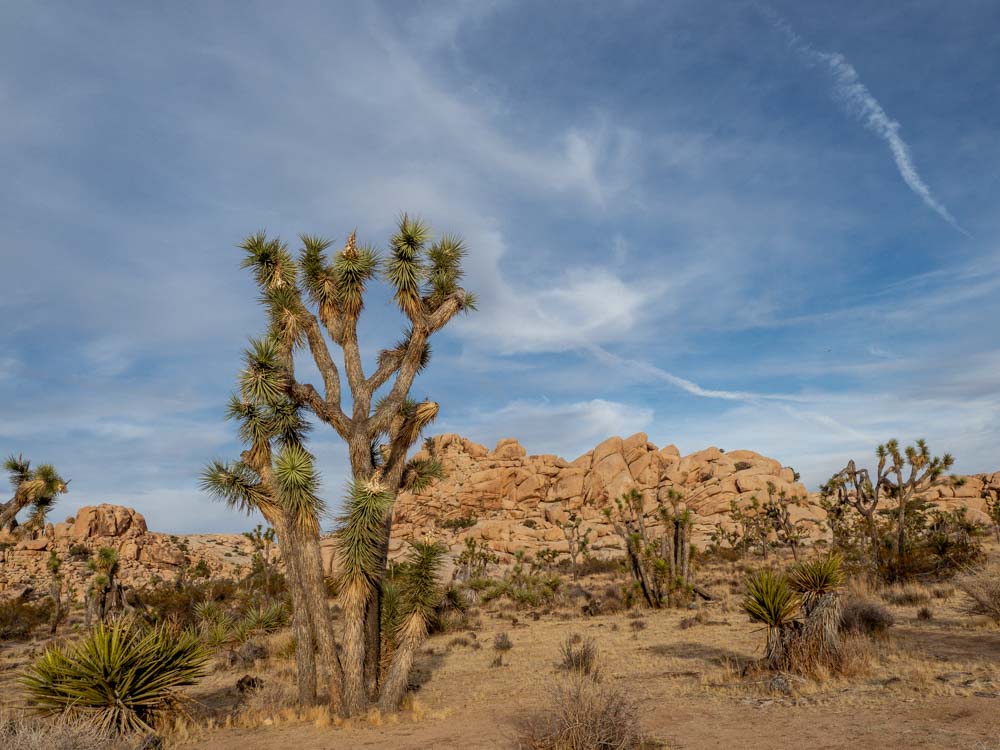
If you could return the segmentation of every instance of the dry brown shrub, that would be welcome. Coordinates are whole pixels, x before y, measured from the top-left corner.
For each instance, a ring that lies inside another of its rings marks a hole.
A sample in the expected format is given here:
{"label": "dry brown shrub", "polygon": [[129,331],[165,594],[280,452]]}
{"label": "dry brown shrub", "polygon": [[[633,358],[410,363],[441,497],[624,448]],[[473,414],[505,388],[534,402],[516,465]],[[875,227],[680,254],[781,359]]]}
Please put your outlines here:
{"label": "dry brown shrub", "polygon": [[561,646],[561,660],[558,667],[585,676],[589,676],[596,679],[599,671],[598,662],[598,650],[593,639],[584,640],[577,634],[573,634],[565,639]]}
{"label": "dry brown shrub", "polygon": [[967,598],[961,610],[970,615],[988,617],[1000,625],[1000,579],[994,574],[985,573],[967,578],[958,583],[959,588]]}
{"label": "dry brown shrub", "polygon": [[885,601],[897,606],[914,606],[928,603],[931,599],[931,592],[925,587],[918,584],[908,583],[900,585],[898,584],[887,589],[883,592],[882,597]]}
{"label": "dry brown shrub", "polygon": [[537,713],[521,721],[514,745],[518,750],[637,750],[643,746],[643,736],[640,725],[638,705],[623,686],[599,683],[585,677],[576,677],[556,684],[550,689],[548,704]]}
{"label": "dry brown shrub", "polygon": [[100,731],[94,726],[61,718],[46,720],[23,716],[0,718],[0,746],[5,750],[91,750],[98,748],[109,750],[135,750],[141,746],[143,739],[130,739],[112,736]]}

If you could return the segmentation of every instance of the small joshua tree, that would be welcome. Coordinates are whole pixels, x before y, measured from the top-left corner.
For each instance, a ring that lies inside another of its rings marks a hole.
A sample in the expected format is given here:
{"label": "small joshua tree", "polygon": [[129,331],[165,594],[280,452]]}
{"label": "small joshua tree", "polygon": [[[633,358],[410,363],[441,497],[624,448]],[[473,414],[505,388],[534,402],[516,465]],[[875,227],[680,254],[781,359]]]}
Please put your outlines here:
{"label": "small joshua tree", "polygon": [[62,600],[63,578],[61,572],[61,560],[57,552],[53,549],[50,554],[47,564],[47,568],[50,574],[50,595],[53,605],[50,623],[50,634],[54,634],[65,613],[63,612]]}
{"label": "small joshua tree", "polygon": [[792,552],[794,561],[799,562],[799,547],[806,534],[798,522],[791,520],[791,508],[803,504],[803,499],[797,498],[789,498],[784,490],[775,495],[776,488],[773,483],[767,482],[768,499],[763,506],[763,513],[770,523],[777,544],[787,546]]}
{"label": "small joshua tree", "polygon": [[688,510],[680,508],[681,494],[671,489],[668,494],[668,505],[658,500],[655,511],[659,527],[654,529],[647,518],[642,495],[633,488],[616,500],[613,508],[605,508],[604,512],[625,544],[629,568],[635,584],[649,607],[660,608],[684,600],[692,588],[690,562],[692,516]]}
{"label": "small joshua tree", "polygon": [[561,528],[567,542],[569,555],[574,579],[579,578],[579,562],[580,558],[586,559],[589,554],[589,542],[592,529],[581,530],[582,519],[575,512],[571,512],[566,522],[562,524]]}
{"label": "small joshua tree", "polygon": [[27,507],[31,507],[31,514],[23,526],[24,531],[40,531],[44,526],[46,515],[54,504],[57,496],[68,491],[68,480],[63,480],[52,465],[45,464],[32,469],[29,461],[20,456],[10,456],[3,465],[9,475],[14,491],[13,497],[5,503],[0,503],[0,530],[12,527],[19,512]]}
{"label": "small joshua tree", "polygon": [[[893,439],[876,448],[877,465],[874,482],[868,469],[858,469],[853,459],[823,487],[823,495],[827,498],[835,497],[837,505],[853,507],[863,518],[869,536],[874,567],[893,581],[907,576],[908,557],[907,538],[907,514],[912,511],[923,493],[943,481],[943,475],[954,463],[953,457],[947,453],[940,457],[932,456],[926,442],[921,439],[914,445],[901,449],[897,440]],[[891,558],[885,559],[876,516],[886,498],[895,502],[895,537]]]}

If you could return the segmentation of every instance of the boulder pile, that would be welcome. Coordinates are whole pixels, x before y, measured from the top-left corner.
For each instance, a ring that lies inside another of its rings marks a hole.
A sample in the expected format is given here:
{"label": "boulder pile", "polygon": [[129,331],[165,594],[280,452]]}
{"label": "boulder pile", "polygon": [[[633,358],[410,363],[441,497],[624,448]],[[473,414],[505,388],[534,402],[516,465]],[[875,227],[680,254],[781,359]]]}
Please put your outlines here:
{"label": "boulder pile", "polygon": [[[668,501],[670,490],[681,493],[681,506],[694,514],[694,542],[703,545],[717,522],[727,526],[731,500],[742,506],[768,500],[768,493],[801,499],[801,505],[791,507],[792,518],[819,527],[823,511],[808,502],[808,493],[792,468],[750,450],[724,451],[714,446],[683,457],[673,444],[660,449],[641,432],[626,438],[612,437],[571,462],[554,455],[531,455],[514,439],[501,439],[492,451],[459,435],[447,434],[432,438],[420,457],[436,456],[446,476],[421,492],[400,494],[394,510],[394,550],[401,547],[404,539],[447,538],[452,549],[459,549],[468,537],[476,538],[498,553],[510,555],[522,549],[530,554],[546,547],[562,552],[569,548],[561,527],[573,513],[583,521],[582,528],[591,530],[591,547],[595,552],[620,550],[620,541],[602,510],[629,489],[640,491],[647,508]],[[461,518],[473,525],[449,533],[447,526]]]}

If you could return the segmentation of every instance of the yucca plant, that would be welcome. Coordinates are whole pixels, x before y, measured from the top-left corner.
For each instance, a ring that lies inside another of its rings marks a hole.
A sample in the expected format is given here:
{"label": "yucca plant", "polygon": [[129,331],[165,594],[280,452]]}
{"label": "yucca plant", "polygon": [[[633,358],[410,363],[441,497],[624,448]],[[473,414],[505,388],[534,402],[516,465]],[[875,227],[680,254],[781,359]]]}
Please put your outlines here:
{"label": "yucca plant", "polygon": [[[279,393],[316,416],[317,421],[331,427],[348,446],[353,482],[366,482],[376,476],[391,499],[404,487],[419,489],[440,473],[440,465],[432,457],[408,458],[408,452],[426,426],[437,416],[438,405],[430,400],[415,403],[408,395],[416,376],[430,361],[430,338],[462,312],[475,309],[475,296],[461,287],[466,249],[462,240],[449,234],[435,239],[428,225],[414,217],[403,213],[384,253],[349,234],[341,250],[330,253],[332,242],[318,236],[301,235],[301,248],[296,257],[281,240],[258,233],[246,238],[241,246],[246,254],[242,265],[251,271],[269,318],[268,338],[277,344],[279,366],[258,368],[246,382],[256,398],[271,402]],[[376,366],[366,374],[357,331],[369,285],[381,278],[387,284],[405,325],[403,338],[379,352]],[[365,607],[369,624],[365,676],[376,694],[382,637],[378,626],[391,523],[386,512],[375,564],[375,590]],[[296,354],[305,349],[322,380],[322,389],[302,381],[294,367]],[[342,391],[349,390],[351,408],[348,414],[342,406]],[[342,358],[331,353],[331,345],[342,349]],[[337,362],[343,361],[343,378]]]}
{"label": "yucca plant", "polygon": [[158,717],[178,708],[183,699],[178,688],[194,683],[205,674],[208,653],[197,636],[188,632],[176,632],[165,626],[143,629],[127,619],[108,624],[100,623],[80,641],[66,647],[52,646],[22,675],[21,681],[37,709],[48,714],[65,714],[91,722],[101,730],[119,733],[151,732]]}
{"label": "yucca plant", "polygon": [[205,643],[214,650],[220,649],[230,643],[239,639],[239,634],[231,618],[224,615],[216,620],[204,620],[199,624],[198,632]]}
{"label": "yucca plant", "polygon": [[741,606],[754,622],[763,623],[767,628],[767,639],[765,657],[765,662],[769,668],[783,668],[787,663],[787,650],[790,633],[796,621],[795,617],[800,605],[800,601],[787,578],[768,569],[762,569],[750,574],[746,581],[746,592]]}
{"label": "yucca plant", "polygon": [[805,617],[802,636],[803,644],[813,658],[818,658],[830,665],[836,662],[840,655],[839,625],[841,617],[841,607],[838,592],[844,581],[841,559],[835,553],[825,557],[793,565],[788,574],[792,586],[801,596]]}

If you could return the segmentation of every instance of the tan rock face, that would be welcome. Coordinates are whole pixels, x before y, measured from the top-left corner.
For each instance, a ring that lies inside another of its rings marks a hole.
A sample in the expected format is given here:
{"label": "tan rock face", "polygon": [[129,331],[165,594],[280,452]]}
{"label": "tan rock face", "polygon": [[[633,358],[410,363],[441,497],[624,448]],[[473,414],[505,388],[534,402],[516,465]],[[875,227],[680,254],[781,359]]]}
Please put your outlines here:
{"label": "tan rock face", "polygon": [[[560,527],[571,513],[577,513],[592,532],[592,549],[617,550],[620,543],[601,510],[631,488],[640,491],[649,506],[667,498],[670,489],[681,492],[696,518],[696,541],[702,541],[728,511],[730,500],[748,504],[754,495],[766,501],[769,484],[775,494],[784,492],[790,497],[807,497],[806,487],[795,481],[793,471],[779,462],[750,451],[727,453],[713,447],[682,458],[674,445],[660,449],[642,432],[625,438],[611,437],[571,463],[552,455],[529,455],[514,439],[501,440],[493,451],[452,433],[433,438],[434,450],[447,476],[419,494],[403,493],[397,500],[394,513],[394,537],[398,539],[429,537],[448,539],[453,549],[458,549],[466,537],[478,538],[500,554],[523,549],[530,552],[546,547],[564,549],[566,545]],[[478,520],[472,528],[456,533],[440,529],[438,521],[472,516]],[[813,521],[820,514],[806,510],[805,515]]]}
{"label": "tan rock face", "polygon": [[[570,463],[553,455],[530,455],[513,439],[502,439],[493,451],[452,433],[433,438],[434,451],[447,475],[421,493],[401,493],[394,510],[394,549],[403,549],[402,540],[429,537],[446,540],[455,552],[467,537],[478,539],[500,554],[524,550],[532,554],[544,547],[566,550],[561,526],[573,512],[584,520],[583,527],[591,529],[592,550],[613,552],[620,549],[620,542],[601,510],[616,498],[633,487],[643,495],[648,509],[658,500],[665,502],[671,489],[683,494],[683,504],[695,514],[694,542],[703,545],[717,523],[727,524],[731,500],[744,507],[755,499],[765,502],[770,492],[804,500],[802,506],[792,508],[793,518],[803,520],[817,536],[825,532],[818,497],[796,481],[793,469],[750,450],[723,451],[715,446],[682,457],[675,445],[658,448],[642,432],[625,438],[611,437]],[[967,477],[962,486],[934,488],[929,498],[945,509],[963,506],[974,519],[985,520],[986,503],[1000,492],[1000,473]],[[440,528],[440,520],[475,517],[476,525],[457,533]]]}
{"label": "tan rock face", "polygon": [[0,545],[9,546],[0,559],[0,598],[29,584],[37,591],[47,591],[49,577],[47,565],[49,553],[55,550],[62,563],[62,574],[68,585],[71,597],[80,601],[93,575],[87,566],[87,559],[102,547],[115,548],[119,555],[119,579],[127,586],[141,586],[157,579],[171,582],[184,570],[200,560],[205,560],[213,577],[240,577],[248,571],[252,553],[250,542],[240,535],[194,535],[180,536],[149,532],[144,517],[134,509],[116,505],[83,506],[72,521],[47,525],[43,534],[27,539],[0,534]]}

